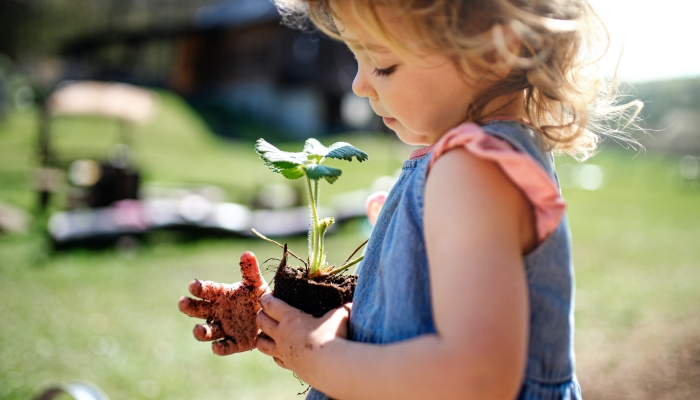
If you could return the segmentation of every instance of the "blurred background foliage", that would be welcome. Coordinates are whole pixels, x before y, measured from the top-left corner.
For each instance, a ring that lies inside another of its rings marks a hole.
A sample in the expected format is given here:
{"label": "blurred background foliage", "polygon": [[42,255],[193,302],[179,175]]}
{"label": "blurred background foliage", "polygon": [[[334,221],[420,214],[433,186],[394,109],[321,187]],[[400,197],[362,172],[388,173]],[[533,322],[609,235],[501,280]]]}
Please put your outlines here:
{"label": "blurred background foliage", "polygon": [[154,26],[165,27],[182,26],[190,23],[193,15],[200,7],[214,2],[210,0],[193,0],[189,1],[167,0],[38,0],[8,0],[0,4],[0,51],[15,59],[28,54],[41,55],[50,54],[57,55],[66,43],[76,38],[108,30],[132,31],[150,28]]}
{"label": "blurred background foliage", "polygon": [[[213,357],[209,345],[192,339],[191,331],[195,321],[176,310],[179,298],[193,278],[233,282],[239,279],[238,258],[243,251],[255,251],[270,280],[280,250],[266,242],[238,235],[202,235],[182,230],[160,230],[139,239],[139,244],[96,249],[81,246],[61,252],[54,249],[46,227],[51,214],[70,208],[66,198],[71,185],[63,182],[44,211],[39,213],[36,170],[42,165],[37,143],[45,120],[45,101],[63,80],[92,79],[137,84],[155,92],[158,106],[153,119],[134,128],[134,161],[143,182],[168,182],[181,185],[208,184],[220,188],[226,201],[254,207],[256,196],[267,182],[286,183],[266,169],[253,152],[253,138],[277,138],[285,149],[299,149],[305,132],[315,132],[325,144],[347,140],[370,154],[370,161],[340,164],[344,176],[335,185],[324,185],[322,201],[328,206],[336,195],[369,189],[390,181],[411,150],[363,115],[366,109],[347,94],[353,73],[343,48],[281,26],[253,1],[12,0],[0,2],[0,202],[29,215],[24,231],[0,231],[0,399],[31,399],[54,382],[90,381],[99,385],[111,398],[291,399],[306,388],[290,373],[256,351],[225,358]],[[675,79],[627,86],[624,92],[645,102],[642,125],[648,134],[635,133],[647,151],[637,152],[607,140],[597,156],[581,164],[567,157],[556,158],[574,241],[576,292],[576,362],[584,396],[592,399],[694,399],[700,397],[700,78]],[[105,160],[118,133],[113,122],[95,117],[58,117],[51,120],[52,145],[60,154],[77,150]],[[365,218],[348,219],[327,239],[331,261],[349,254],[369,234]],[[290,114],[277,124],[265,124],[266,112],[276,107]],[[303,253],[304,235],[280,238]],[[242,26],[235,14],[244,9],[255,11]],[[313,124],[296,126],[295,114],[312,119]],[[246,103],[248,97],[264,98],[267,104]],[[241,115],[260,113],[260,118],[241,119]]]}

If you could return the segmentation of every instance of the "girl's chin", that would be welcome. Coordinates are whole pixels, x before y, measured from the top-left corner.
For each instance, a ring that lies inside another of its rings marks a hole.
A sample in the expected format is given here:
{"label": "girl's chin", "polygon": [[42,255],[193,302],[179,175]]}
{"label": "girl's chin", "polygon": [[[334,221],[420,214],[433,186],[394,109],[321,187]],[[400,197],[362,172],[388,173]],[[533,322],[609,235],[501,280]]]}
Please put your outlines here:
{"label": "girl's chin", "polygon": [[401,126],[402,127],[390,127],[396,134],[399,139],[406,144],[410,145],[419,146],[428,146],[435,143],[430,141],[426,136],[420,136],[406,130],[406,128]]}

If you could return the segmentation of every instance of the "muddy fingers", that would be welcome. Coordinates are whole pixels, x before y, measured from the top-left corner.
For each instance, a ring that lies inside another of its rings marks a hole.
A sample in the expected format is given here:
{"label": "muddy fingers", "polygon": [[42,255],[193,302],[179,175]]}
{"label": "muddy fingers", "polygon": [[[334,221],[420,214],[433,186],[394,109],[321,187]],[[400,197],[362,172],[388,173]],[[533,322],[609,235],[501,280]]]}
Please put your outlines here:
{"label": "muddy fingers", "polygon": [[240,266],[242,277],[242,284],[244,285],[253,287],[257,289],[267,285],[262,277],[257,259],[253,252],[245,252],[241,255],[240,262]]}
{"label": "muddy fingers", "polygon": [[180,300],[178,304],[180,311],[191,317],[203,319],[210,319],[213,315],[213,304],[209,301],[193,299],[183,296]]}
{"label": "muddy fingers", "polygon": [[193,331],[194,336],[197,340],[202,341],[210,341],[223,338],[224,334],[219,323],[210,323],[212,324],[196,325]]}
{"label": "muddy fingers", "polygon": [[243,350],[239,350],[234,338],[225,338],[212,344],[212,349],[215,354],[220,356],[224,356],[233,354]]}
{"label": "muddy fingers", "polygon": [[219,296],[224,295],[227,291],[227,287],[223,284],[216,282],[204,280],[198,280],[194,279],[196,280],[191,281],[188,288],[191,294],[195,296],[206,300],[213,301],[217,300]]}

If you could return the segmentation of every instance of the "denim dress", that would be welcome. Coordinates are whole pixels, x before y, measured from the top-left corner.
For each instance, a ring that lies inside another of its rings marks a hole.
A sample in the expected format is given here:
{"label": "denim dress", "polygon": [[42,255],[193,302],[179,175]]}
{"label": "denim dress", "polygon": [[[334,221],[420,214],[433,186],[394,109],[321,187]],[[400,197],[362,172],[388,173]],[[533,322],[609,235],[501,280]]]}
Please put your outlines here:
{"label": "denim dress", "polygon": [[[423,224],[424,190],[431,154],[418,159],[405,161],[399,179],[389,194],[379,215],[367,246],[364,259],[357,270],[358,278],[349,325],[349,340],[380,345],[405,340],[426,334],[436,333],[431,306],[431,292]],[[558,224],[536,248],[524,256],[530,308],[528,354],[523,384],[517,399],[530,400],[581,399],[581,390],[574,374],[573,329],[573,271],[570,235],[566,218],[562,217]],[[505,141],[517,151],[528,154],[546,171],[553,181],[558,183],[551,153],[543,151],[538,135],[527,125],[515,121],[486,123],[482,128],[485,133]],[[313,388],[306,398],[312,400],[329,398]]]}

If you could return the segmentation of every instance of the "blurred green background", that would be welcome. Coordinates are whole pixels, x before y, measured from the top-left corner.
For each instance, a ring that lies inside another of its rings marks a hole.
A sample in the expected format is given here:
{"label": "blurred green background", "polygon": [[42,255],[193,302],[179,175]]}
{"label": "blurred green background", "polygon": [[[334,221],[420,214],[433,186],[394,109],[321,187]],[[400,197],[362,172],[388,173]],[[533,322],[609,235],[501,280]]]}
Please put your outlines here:
{"label": "blurred green background", "polygon": [[[234,282],[240,277],[236,263],[241,252],[251,249],[262,260],[280,256],[277,248],[258,239],[214,239],[186,240],[174,234],[155,236],[134,252],[78,250],[51,254],[44,234],[45,220],[36,219],[28,234],[0,236],[0,398],[29,399],[51,383],[85,380],[97,383],[112,399],[160,398],[165,399],[292,398],[305,387],[289,372],[278,368],[271,360],[256,352],[220,358],[213,355],[208,345],[194,340],[190,332],[196,321],[178,312],[177,303],[192,278]],[[611,145],[583,165],[597,165],[603,173],[602,185],[595,192],[575,186],[570,174],[582,166],[565,156],[557,160],[561,173],[573,235],[577,285],[576,343],[580,381],[588,398],[683,398],[698,393],[698,372],[700,312],[700,187],[679,177],[677,157],[627,151]],[[221,183],[233,198],[243,198],[256,187],[256,174],[268,174],[247,141],[226,141],[210,134],[196,115],[176,95],[160,91],[160,110],[155,120],[137,131],[137,161],[150,179]],[[37,130],[35,109],[13,112],[0,126],[0,199],[29,210],[36,205],[30,177],[36,162],[32,151]],[[335,193],[369,186],[378,175],[392,175],[410,149],[387,135],[357,133],[350,140],[372,155],[367,164],[344,163],[344,176],[334,185],[324,185],[325,200]],[[59,120],[58,135],[68,142],[99,144],[91,141],[95,129],[110,129],[102,121],[86,118]],[[347,223],[328,239],[331,258],[345,256],[365,237],[364,220]],[[306,238],[289,238],[291,248],[303,249]],[[609,397],[610,389],[621,395]]]}

